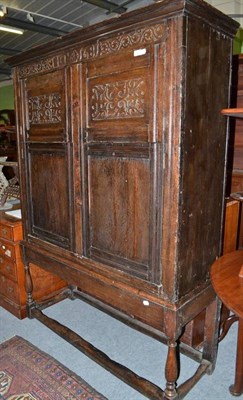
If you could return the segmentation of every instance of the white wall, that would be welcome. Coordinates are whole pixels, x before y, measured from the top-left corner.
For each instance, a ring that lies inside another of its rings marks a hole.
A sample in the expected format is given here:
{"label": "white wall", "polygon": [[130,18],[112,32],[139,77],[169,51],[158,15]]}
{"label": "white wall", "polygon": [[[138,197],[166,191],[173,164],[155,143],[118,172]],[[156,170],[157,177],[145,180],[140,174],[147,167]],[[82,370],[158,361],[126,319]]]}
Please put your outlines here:
{"label": "white wall", "polygon": [[[243,15],[243,1],[241,0],[204,0],[227,15],[230,14],[241,14]],[[233,18],[242,25],[240,26],[243,27],[243,17],[242,15],[242,18]]]}

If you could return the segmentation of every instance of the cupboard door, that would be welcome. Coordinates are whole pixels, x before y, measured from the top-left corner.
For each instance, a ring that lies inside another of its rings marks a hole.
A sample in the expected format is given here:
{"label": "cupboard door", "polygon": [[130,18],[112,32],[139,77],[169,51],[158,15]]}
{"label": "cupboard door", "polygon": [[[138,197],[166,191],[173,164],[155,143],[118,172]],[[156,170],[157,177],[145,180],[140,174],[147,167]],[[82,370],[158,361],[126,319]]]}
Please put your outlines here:
{"label": "cupboard door", "polygon": [[71,249],[72,212],[73,197],[71,187],[71,167],[72,161],[71,150],[72,146],[67,111],[67,100],[68,96],[67,81],[67,74],[65,69],[61,69],[50,72],[28,77],[22,85],[25,108],[25,131],[24,138],[26,155],[29,173],[27,177],[26,194],[26,202],[30,219],[27,223],[27,233],[35,238],[41,239],[65,248]]}
{"label": "cupboard door", "polygon": [[161,147],[154,139],[157,123],[153,112],[156,102],[153,93],[157,93],[154,75],[158,68],[154,68],[155,60],[153,46],[148,47],[140,50],[137,56],[136,50],[131,50],[121,54],[87,64],[83,94],[86,107],[86,128],[83,135],[84,187],[86,202],[84,206],[84,237],[86,241],[84,245],[86,256],[104,263],[129,274],[156,283],[160,281],[160,272],[159,261],[153,243],[157,241],[160,234],[159,221],[156,217],[158,208],[161,204],[162,191],[158,189],[161,172],[155,162],[162,157]]}

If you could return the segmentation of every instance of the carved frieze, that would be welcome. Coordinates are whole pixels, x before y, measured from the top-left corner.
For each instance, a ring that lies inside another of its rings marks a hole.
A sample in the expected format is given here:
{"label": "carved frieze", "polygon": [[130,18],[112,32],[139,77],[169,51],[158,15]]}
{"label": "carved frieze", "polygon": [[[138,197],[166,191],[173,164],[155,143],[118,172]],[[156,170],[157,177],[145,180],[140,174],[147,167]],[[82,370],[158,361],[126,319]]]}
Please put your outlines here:
{"label": "carved frieze", "polygon": [[157,25],[142,28],[131,31],[132,32],[121,33],[109,38],[105,38],[99,39],[95,42],[90,44],[71,51],[70,56],[70,61],[71,63],[93,59],[105,55],[117,52],[121,50],[136,46],[143,46],[162,39],[166,37],[167,32],[165,24],[155,24]]}
{"label": "carved frieze", "polygon": [[38,96],[33,96],[28,98],[28,102],[29,122],[31,124],[42,124],[61,123],[61,97],[60,93],[51,93],[47,94]]}
{"label": "carved frieze", "polygon": [[[124,33],[124,32],[108,38],[101,38],[87,45],[71,50],[69,57],[69,62],[72,63],[93,59],[105,55],[115,53],[121,50],[136,46],[143,46],[166,38],[167,34],[166,24],[156,24],[156,25],[133,30],[133,31]],[[49,72],[57,68],[64,67],[68,62],[66,54],[59,54],[54,56],[43,58],[41,60],[26,65],[20,66],[18,70],[19,78],[24,78],[28,76],[38,74],[38,73]]]}
{"label": "carved frieze", "polygon": [[51,57],[44,58],[37,62],[30,64],[22,66],[19,69],[19,77],[22,78],[35,74],[43,72],[49,72],[57,68],[58,68],[62,67],[66,65],[66,55],[64,54],[60,54],[62,55],[58,55]]}
{"label": "carved frieze", "polygon": [[145,112],[145,80],[139,77],[133,79],[94,85],[91,91],[91,120],[101,120],[122,118],[143,117]]}

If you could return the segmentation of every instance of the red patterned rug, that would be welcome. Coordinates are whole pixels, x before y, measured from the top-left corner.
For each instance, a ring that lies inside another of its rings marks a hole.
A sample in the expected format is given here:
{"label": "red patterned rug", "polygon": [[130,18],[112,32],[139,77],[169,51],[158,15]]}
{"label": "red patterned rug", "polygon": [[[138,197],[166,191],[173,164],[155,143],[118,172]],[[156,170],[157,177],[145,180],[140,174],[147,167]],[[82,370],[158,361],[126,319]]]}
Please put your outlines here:
{"label": "red patterned rug", "polygon": [[21,337],[16,336],[1,344],[0,345],[0,400],[83,400],[108,400],[104,396],[100,394],[74,373],[65,367],[56,360],[33,345]]}

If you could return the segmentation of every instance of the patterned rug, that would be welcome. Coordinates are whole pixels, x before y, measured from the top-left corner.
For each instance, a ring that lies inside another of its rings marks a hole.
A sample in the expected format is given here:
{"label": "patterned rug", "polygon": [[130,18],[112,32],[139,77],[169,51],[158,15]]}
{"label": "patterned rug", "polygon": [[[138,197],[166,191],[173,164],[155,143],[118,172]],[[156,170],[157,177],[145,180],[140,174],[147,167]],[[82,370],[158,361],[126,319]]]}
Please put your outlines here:
{"label": "patterned rug", "polygon": [[108,400],[104,396],[100,394],[74,373],[65,367],[56,360],[33,345],[21,337],[16,336],[1,344],[0,345],[0,400],[83,400]]}

